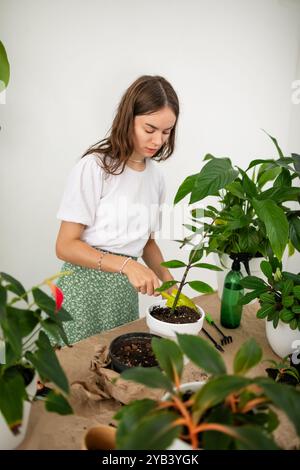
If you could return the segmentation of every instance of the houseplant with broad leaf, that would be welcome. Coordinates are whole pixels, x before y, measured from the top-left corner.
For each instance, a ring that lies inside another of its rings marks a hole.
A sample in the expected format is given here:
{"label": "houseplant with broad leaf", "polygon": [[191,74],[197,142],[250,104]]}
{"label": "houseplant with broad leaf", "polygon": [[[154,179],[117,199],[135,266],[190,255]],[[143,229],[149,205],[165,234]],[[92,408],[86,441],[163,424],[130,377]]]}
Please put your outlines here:
{"label": "houseplant with broad leaf", "polygon": [[258,159],[251,161],[246,171],[238,167],[233,168],[230,158],[217,158],[209,154],[203,159],[207,162],[198,174],[187,177],[179,188],[174,200],[175,204],[186,196],[190,195],[189,203],[193,204],[202,201],[208,196],[216,197],[216,204],[207,206],[204,210],[192,209],[191,214],[192,225],[190,226],[193,231],[199,230],[202,225],[208,234],[204,243],[206,254],[216,253],[225,267],[230,268],[228,257],[234,254],[239,254],[241,259],[245,264],[246,273],[250,274],[248,262],[258,257],[266,257],[271,253],[275,254],[280,261],[288,244],[291,255],[295,249],[300,251],[300,212],[285,206],[292,201],[298,201],[300,196],[300,187],[293,185],[295,178],[299,177],[300,163],[300,156],[296,154],[286,157],[283,153],[274,137],[270,136],[277,150],[279,158]]}
{"label": "houseplant with broad leaf", "polygon": [[[116,437],[116,448],[121,449],[173,449],[175,438],[189,444],[193,449],[224,450],[248,449],[273,450],[280,448],[273,438],[273,431],[278,427],[279,421],[275,409],[283,411],[295,427],[296,433],[300,436],[300,392],[293,387],[275,382],[267,377],[246,377],[247,372],[261,360],[262,350],[253,339],[249,339],[235,355],[233,366],[233,374],[228,374],[223,360],[218,352],[199,336],[178,335],[178,344],[168,339],[154,340],[152,346],[160,366],[151,370],[139,368],[128,370],[122,373],[122,378],[140,383],[153,388],[165,389],[168,393],[167,397],[158,401],[147,399],[134,401],[122,408],[115,417],[118,422]],[[196,366],[210,374],[208,380],[200,385],[198,391],[193,391],[188,394],[181,392],[181,379],[183,368],[183,355],[187,356]]]}
{"label": "houseplant with broad leaf", "polygon": [[257,312],[257,318],[266,320],[266,333],[269,343],[276,354],[283,358],[293,352],[300,347],[300,274],[296,274],[282,270],[282,264],[276,257],[271,257],[268,262],[265,260],[260,263],[261,270],[267,280],[261,278],[256,276],[248,276],[241,280],[242,286],[250,290],[241,301],[242,304],[246,304],[256,298],[259,303],[259,308]]}
{"label": "houseplant with broad leaf", "polygon": [[[55,340],[61,340],[69,346],[63,327],[63,322],[73,320],[68,312],[62,307],[63,293],[53,282],[56,277],[70,273],[63,273],[50,277],[40,284],[27,291],[19,281],[7,273],[0,272],[0,343],[2,350],[2,359],[0,366],[0,409],[1,427],[9,429],[9,434],[18,435],[21,430],[24,406],[28,401],[32,401],[33,396],[28,396],[26,388],[38,375],[43,383],[48,382],[52,384],[52,389],[45,399],[46,410],[68,415],[72,410],[67,400],[69,389],[67,378],[58,360],[54,349],[45,331]],[[49,286],[53,294],[54,300],[40,288],[44,286]],[[4,436],[0,444],[4,444]],[[32,393],[35,394],[35,386]],[[5,346],[5,356],[3,352]]]}

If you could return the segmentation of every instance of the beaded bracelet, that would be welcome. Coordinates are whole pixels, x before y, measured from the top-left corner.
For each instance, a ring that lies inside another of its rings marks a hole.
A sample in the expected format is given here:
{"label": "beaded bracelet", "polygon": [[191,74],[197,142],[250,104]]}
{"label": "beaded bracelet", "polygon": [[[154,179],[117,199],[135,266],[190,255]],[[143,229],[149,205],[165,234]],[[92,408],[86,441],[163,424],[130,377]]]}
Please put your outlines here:
{"label": "beaded bracelet", "polygon": [[131,260],[131,257],[127,257],[129,258],[126,258],[121,267],[119,271],[119,274],[123,274],[123,270],[128,261]]}
{"label": "beaded bracelet", "polygon": [[102,265],[102,260],[105,255],[109,253],[106,252],[101,252],[100,257],[97,263],[97,267],[100,272],[104,272],[102,270],[101,263]]}

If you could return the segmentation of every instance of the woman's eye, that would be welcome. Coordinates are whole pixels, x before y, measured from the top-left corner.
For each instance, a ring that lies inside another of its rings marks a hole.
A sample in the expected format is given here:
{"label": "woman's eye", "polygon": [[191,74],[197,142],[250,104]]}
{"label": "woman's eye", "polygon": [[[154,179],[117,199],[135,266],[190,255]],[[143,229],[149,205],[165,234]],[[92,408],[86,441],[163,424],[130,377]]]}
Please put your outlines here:
{"label": "woman's eye", "polygon": [[147,130],[144,132],[152,134],[154,132],[152,131],[147,131]]}
{"label": "woman's eye", "polygon": [[[147,131],[147,130],[144,132],[152,134],[153,133],[155,132],[153,131]],[[165,132],[162,134],[166,135],[170,135],[170,132]]]}

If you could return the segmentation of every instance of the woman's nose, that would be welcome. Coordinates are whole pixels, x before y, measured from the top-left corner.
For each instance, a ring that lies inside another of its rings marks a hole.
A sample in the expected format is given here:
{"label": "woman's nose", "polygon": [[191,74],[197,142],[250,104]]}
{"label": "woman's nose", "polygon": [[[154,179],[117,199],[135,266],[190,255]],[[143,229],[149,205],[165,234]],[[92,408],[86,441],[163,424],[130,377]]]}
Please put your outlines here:
{"label": "woman's nose", "polygon": [[152,144],[155,148],[157,147],[160,147],[163,143],[163,136],[158,134],[154,136],[153,135]]}

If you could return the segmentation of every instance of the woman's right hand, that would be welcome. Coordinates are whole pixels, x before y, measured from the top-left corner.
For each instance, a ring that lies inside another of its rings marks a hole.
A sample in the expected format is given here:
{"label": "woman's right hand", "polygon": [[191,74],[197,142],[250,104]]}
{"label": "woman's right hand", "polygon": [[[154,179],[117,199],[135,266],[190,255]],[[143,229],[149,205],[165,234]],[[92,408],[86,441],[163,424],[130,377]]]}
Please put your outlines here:
{"label": "woman's right hand", "polygon": [[122,272],[127,276],[129,281],[137,291],[143,294],[158,296],[161,294],[155,291],[156,288],[160,287],[160,283],[158,278],[154,272],[149,268],[136,261],[131,258],[126,264]]}

